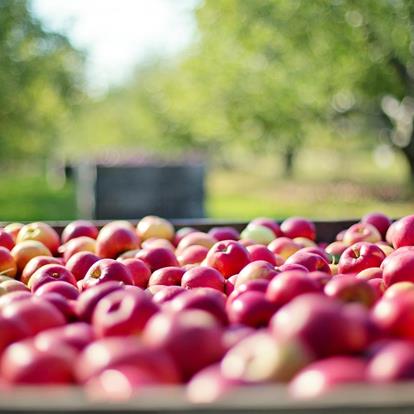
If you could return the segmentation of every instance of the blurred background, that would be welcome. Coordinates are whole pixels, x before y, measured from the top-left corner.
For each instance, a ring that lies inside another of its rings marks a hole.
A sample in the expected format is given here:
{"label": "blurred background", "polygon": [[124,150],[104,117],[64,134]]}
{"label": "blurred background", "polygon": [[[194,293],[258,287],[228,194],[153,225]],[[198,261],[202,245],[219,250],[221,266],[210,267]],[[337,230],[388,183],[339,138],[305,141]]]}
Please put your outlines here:
{"label": "blurred background", "polygon": [[[186,203],[190,193],[198,195],[188,216],[203,215],[214,218],[248,219],[257,216],[285,217],[293,214],[323,219],[354,217],[376,209],[395,217],[414,212],[414,2],[410,0],[245,0],[153,0],[149,2],[129,0],[0,0],[0,221],[72,219],[80,215],[126,217],[121,206],[151,196],[154,207],[171,203],[162,192],[183,193],[175,204]],[[187,165],[186,173],[179,174],[170,169],[156,178],[146,167],[167,167]],[[99,197],[105,198],[111,212],[96,212]],[[102,173],[97,166],[121,174],[120,182]],[[119,182],[126,183],[127,193],[119,192]],[[178,216],[175,209],[166,214]]]}

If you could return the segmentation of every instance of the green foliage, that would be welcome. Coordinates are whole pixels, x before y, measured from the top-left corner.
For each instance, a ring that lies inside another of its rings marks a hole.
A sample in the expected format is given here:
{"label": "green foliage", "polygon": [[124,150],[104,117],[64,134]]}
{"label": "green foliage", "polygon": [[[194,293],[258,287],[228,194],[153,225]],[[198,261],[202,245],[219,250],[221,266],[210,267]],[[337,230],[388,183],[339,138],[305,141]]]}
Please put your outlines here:
{"label": "green foliage", "polygon": [[73,48],[66,37],[57,33],[47,32],[31,14],[28,1],[23,0],[0,0],[0,143],[1,147],[0,158],[23,158],[34,155],[42,157],[53,151],[57,143],[58,132],[70,115],[70,110],[82,97],[83,56]]}

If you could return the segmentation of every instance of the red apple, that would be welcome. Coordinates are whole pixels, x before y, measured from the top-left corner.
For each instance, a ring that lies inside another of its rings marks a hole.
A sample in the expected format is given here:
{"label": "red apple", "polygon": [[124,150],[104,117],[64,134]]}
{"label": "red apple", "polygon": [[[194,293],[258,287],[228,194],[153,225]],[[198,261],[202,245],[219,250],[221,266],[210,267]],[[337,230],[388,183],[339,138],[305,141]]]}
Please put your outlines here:
{"label": "red apple", "polygon": [[48,264],[38,269],[31,277],[29,281],[28,286],[34,293],[41,285],[55,281],[63,281],[71,284],[76,287],[76,280],[72,273],[63,266],[56,264]]}
{"label": "red apple", "polygon": [[172,251],[173,252],[175,252],[175,246],[169,240],[160,238],[151,238],[142,242],[141,248],[145,249],[152,248],[161,247],[166,248]]}
{"label": "red apple", "polygon": [[183,293],[188,291],[180,286],[162,286],[162,289],[161,289],[153,295],[153,302],[159,305],[162,305],[169,302],[177,296]]}
{"label": "red apple", "polygon": [[135,231],[125,226],[113,224],[110,223],[104,226],[99,233],[96,242],[96,252],[99,257],[114,259],[126,251],[139,248],[140,244],[140,240]]}
{"label": "red apple", "polygon": [[273,333],[277,339],[282,341],[299,340],[313,352],[318,357],[325,357],[331,355],[345,353],[352,349],[360,349],[362,342],[365,346],[365,338],[355,337],[356,333],[349,320],[343,312],[343,308],[340,302],[327,297],[321,294],[309,293],[295,298],[276,312],[271,321],[271,328]]}
{"label": "red apple", "polygon": [[315,272],[308,272],[308,277],[315,281],[320,287],[321,289],[332,279],[332,275],[331,275],[327,273],[318,271],[313,271]]}
{"label": "red apple", "polygon": [[394,244],[392,243],[394,230],[397,226],[399,220],[396,220],[390,225],[386,233],[385,238],[386,242],[390,245]]}
{"label": "red apple", "polygon": [[402,282],[398,282],[385,289],[384,296],[384,297],[389,298],[391,298],[405,292],[410,291],[414,291],[414,282],[404,281]]}
{"label": "red apple", "polygon": [[313,253],[309,253],[298,251],[292,255],[286,260],[286,264],[299,264],[304,266],[309,271],[320,271],[331,274],[331,270],[329,264],[323,257],[317,254]]}
{"label": "red apple", "polygon": [[338,269],[339,273],[358,273],[365,269],[375,267],[379,267],[386,256],[382,250],[375,244],[364,242],[358,242],[347,248],[342,254],[338,264]]}
{"label": "red apple", "polygon": [[179,264],[182,266],[190,264],[200,264],[205,259],[207,255],[209,250],[207,247],[199,245],[193,245],[184,249],[177,257]]}
{"label": "red apple", "polygon": [[385,238],[386,233],[392,222],[390,218],[384,214],[382,213],[376,212],[372,212],[374,213],[369,213],[362,217],[361,222],[362,223],[368,223],[372,225],[377,228],[377,229],[380,233],[383,239],[384,238]]}
{"label": "red apple", "polygon": [[343,237],[343,243],[349,246],[359,242],[366,242],[375,243],[381,241],[381,235],[377,229],[377,228],[372,225],[368,223],[356,223],[347,229]]}
{"label": "red apple", "polygon": [[413,234],[414,230],[414,215],[410,215],[404,217],[399,220],[392,226],[392,230],[391,241],[394,248],[399,248],[403,246],[414,246],[414,238]]}
{"label": "red apple", "polygon": [[1,295],[10,294],[8,293],[19,291],[29,291],[28,287],[23,283],[14,279],[9,279],[11,280],[5,280],[0,283],[0,290],[2,291]]}
{"label": "red apple", "polygon": [[383,295],[385,291],[385,286],[382,278],[374,278],[367,281],[367,282],[372,288],[375,294],[375,302],[380,299]]}
{"label": "red apple", "polygon": [[25,291],[22,290],[18,291],[14,291],[0,296],[0,312],[6,307],[10,304],[14,302],[29,299],[33,297],[32,293],[28,290]]}
{"label": "red apple", "polygon": [[299,370],[303,368],[313,360],[313,355],[305,346],[298,341],[281,342],[276,340],[271,334],[266,331],[259,331],[243,339],[231,349],[228,352],[222,360],[221,367],[224,376],[254,384],[259,384],[269,382],[288,382]]}
{"label": "red apple", "polygon": [[159,238],[166,239],[171,241],[174,240],[175,232],[173,225],[165,219],[155,216],[146,216],[139,221],[137,225],[137,232],[142,240],[146,240],[152,238]]}
{"label": "red apple", "polygon": [[382,269],[379,267],[371,267],[363,270],[356,274],[355,278],[368,281],[369,280],[378,278],[382,279],[383,275]]}
{"label": "red apple", "polygon": [[9,383],[14,384],[38,385],[43,384],[55,385],[60,384],[69,384],[73,382],[73,377],[72,368],[74,355],[71,349],[66,347],[61,347],[58,349],[51,349],[47,351],[42,351],[35,347],[32,341],[25,340],[15,343],[9,346],[1,358],[1,374]]}
{"label": "red apple", "polygon": [[316,240],[316,232],[315,225],[311,221],[301,217],[292,217],[283,221],[280,227],[283,234],[287,237],[293,239],[297,237],[302,237],[306,238],[310,240]]}
{"label": "red apple", "polygon": [[279,256],[279,263],[277,263],[276,259],[276,255],[267,248],[266,246],[258,244],[254,244],[256,245],[251,245],[246,248],[249,254],[250,260],[251,261],[263,260],[268,262],[274,266],[283,264],[284,260]]}
{"label": "red apple", "polygon": [[368,368],[368,376],[369,380],[378,383],[385,383],[406,380],[410,380],[414,379],[414,349],[411,341],[399,341],[395,340],[388,343],[381,347],[379,351],[374,356],[370,362]]}
{"label": "red apple", "polygon": [[315,245],[316,246],[305,247],[300,250],[303,253],[311,253],[316,254],[322,257],[326,262],[331,263],[331,256],[323,249]]}
{"label": "red apple", "polygon": [[381,267],[383,274],[383,279],[386,287],[388,287],[395,283],[399,282],[406,281],[414,282],[414,250],[407,250],[401,251],[398,249],[384,260]]}
{"label": "red apple", "polygon": [[15,261],[12,255],[8,249],[0,246],[0,275],[2,275],[10,277],[15,277],[17,272],[17,266]]}
{"label": "red apple", "polygon": [[366,381],[367,362],[362,358],[349,356],[332,356],[332,357],[313,362],[298,373],[289,386],[289,392],[294,399],[305,399],[319,397],[329,391],[341,385],[352,383],[354,384],[363,383]]}
{"label": "red apple", "polygon": [[88,324],[84,322],[77,322],[63,326],[50,329],[40,333],[34,337],[34,343],[37,348],[43,351],[56,350],[60,349],[61,346],[66,347],[71,347],[76,352],[82,351],[88,345],[95,340],[95,336],[93,328]]}
{"label": "red apple", "polygon": [[144,291],[138,289],[134,291],[119,290],[106,295],[96,306],[93,314],[92,321],[95,331],[99,337],[110,336],[123,336],[140,334],[151,317],[158,312],[159,308]]}
{"label": "red apple", "polygon": [[0,357],[3,352],[9,345],[13,343],[21,340],[28,336],[27,328],[17,319],[10,319],[3,317],[0,313]]}
{"label": "red apple", "polygon": [[78,381],[83,383],[107,369],[114,369],[125,366],[138,368],[154,376],[158,382],[166,384],[174,384],[180,382],[179,374],[173,361],[169,355],[162,349],[156,349],[149,347],[141,341],[138,337],[132,336],[126,337],[107,337],[93,342],[84,349],[76,362],[75,370]]}
{"label": "red apple", "polygon": [[61,312],[54,306],[48,302],[37,297],[34,297],[12,302],[2,308],[2,313],[4,317],[12,321],[19,320],[24,325],[26,330],[32,335],[34,335],[40,332],[55,327],[65,325],[65,319]]}
{"label": "red apple", "polygon": [[111,259],[101,259],[92,265],[87,272],[83,281],[82,289],[87,289],[92,286],[110,281],[118,281],[122,282],[127,285],[132,285],[133,281],[132,277],[127,267],[118,261]]}
{"label": "red apple", "polygon": [[95,308],[99,301],[107,295],[114,291],[124,289],[124,284],[119,281],[108,281],[108,282],[101,284],[96,285],[81,293],[78,298],[76,302],[76,312],[80,320],[87,322],[90,322]]}
{"label": "red apple", "polygon": [[225,308],[226,304],[226,296],[215,289],[207,288],[202,289],[195,289],[190,291],[186,291],[184,294],[180,294],[172,299],[168,304],[168,310],[171,310],[175,312],[182,312],[185,310],[202,310],[207,312],[217,319],[223,326],[228,325],[228,320]]}
{"label": "red apple", "polygon": [[225,293],[228,297],[234,290],[238,275],[234,275],[227,279],[226,278],[225,289]]}
{"label": "red apple", "polygon": [[236,241],[240,238],[240,234],[235,228],[231,227],[228,227],[223,226],[219,227],[215,227],[211,228],[208,232],[208,234],[218,241],[230,240],[234,240]]}
{"label": "red apple", "polygon": [[49,256],[36,256],[29,261],[24,268],[20,280],[27,285],[31,277],[38,269],[46,265],[52,264],[61,265],[62,263],[61,259]]}
{"label": "red apple", "polygon": [[224,352],[224,347],[222,343],[222,337],[223,331],[217,320],[208,313],[200,310],[191,310],[178,313],[167,313],[163,312],[159,313],[149,320],[144,331],[144,339],[150,346],[154,347],[158,350],[163,350],[169,354],[178,366],[184,380],[188,380],[194,374],[207,366],[220,360]]}
{"label": "red apple", "polygon": [[22,227],[17,236],[16,244],[26,241],[32,240],[41,242],[45,246],[49,249],[52,254],[56,254],[60,244],[60,240],[59,236],[55,230],[49,225],[45,223],[41,222],[35,222],[26,225]]}
{"label": "red apple", "polygon": [[17,265],[17,272],[21,273],[28,262],[33,258],[37,256],[52,256],[50,250],[42,243],[38,241],[34,240],[28,240],[17,243],[11,252],[11,253]]}
{"label": "red apple", "polygon": [[59,247],[59,252],[63,254],[63,258],[65,263],[67,263],[71,257],[75,254],[79,252],[89,252],[95,254],[96,250],[97,241],[92,238],[84,236],[79,236],[81,237],[74,238],[70,240],[65,244]]}
{"label": "red apple", "polygon": [[230,322],[234,324],[241,324],[257,328],[267,326],[276,309],[275,305],[266,299],[265,293],[255,290],[249,290],[239,295],[227,305],[227,312]]}
{"label": "red apple", "polygon": [[269,263],[265,261],[256,261],[250,263],[241,270],[237,278],[236,283],[236,288],[247,282],[251,280],[259,279],[263,279],[270,280],[277,275],[277,272],[273,266]]}
{"label": "red apple", "polygon": [[236,345],[241,341],[251,335],[257,332],[254,328],[243,325],[230,325],[226,327],[223,336],[223,342],[224,346],[227,351]]}
{"label": "red apple", "polygon": [[16,242],[17,236],[20,230],[24,225],[25,224],[19,223],[11,223],[4,227],[4,231],[6,231],[12,238],[14,242]]}
{"label": "red apple", "polygon": [[383,330],[386,335],[395,337],[406,338],[412,340],[414,339],[414,291],[406,291],[394,296],[388,297],[384,296],[377,302],[372,311],[372,316],[375,323]]}
{"label": "red apple", "polygon": [[346,302],[357,302],[369,307],[373,305],[377,298],[375,291],[371,285],[366,280],[358,279],[352,275],[338,275],[331,279],[325,286],[324,291],[327,296]]}
{"label": "red apple", "polygon": [[97,228],[92,222],[85,220],[77,220],[68,224],[64,229],[61,237],[62,243],[66,243],[70,240],[76,238],[84,236],[94,239],[96,239],[99,233]]}
{"label": "red apple", "polygon": [[290,256],[301,249],[300,245],[292,240],[286,237],[281,237],[272,241],[268,246],[269,250],[276,254],[280,256],[285,260]]}
{"label": "red apple", "polygon": [[177,254],[182,254],[183,250],[192,245],[200,245],[210,249],[217,241],[215,238],[208,234],[201,232],[197,231],[195,232],[191,232],[184,236],[179,242],[177,246]]}
{"label": "red apple", "polygon": [[319,283],[308,276],[310,273],[299,271],[292,270],[294,271],[282,272],[274,278],[271,281],[266,292],[266,298],[278,308],[284,305],[294,298],[305,293],[318,292],[322,291]]}
{"label": "red apple", "polygon": [[202,287],[207,287],[219,290],[220,292],[224,292],[225,284],[225,280],[223,276],[219,271],[212,267],[206,266],[199,266],[191,269],[185,272],[182,276],[181,282],[181,286],[187,289],[190,289]]}
{"label": "red apple", "polygon": [[35,290],[35,296],[41,296],[46,293],[56,293],[60,295],[69,300],[77,300],[80,293],[76,286],[72,284],[65,281],[53,281],[44,284]]}
{"label": "red apple", "polygon": [[175,266],[179,266],[177,259],[173,252],[169,249],[161,247],[157,247],[159,248],[143,249],[138,252],[135,257],[142,260],[149,265],[152,272],[164,267]]}
{"label": "red apple", "polygon": [[210,266],[218,270],[223,276],[227,278],[237,273],[251,261],[247,249],[237,242],[233,240],[224,240],[216,243],[209,251],[206,257],[205,263]]}
{"label": "red apple", "polygon": [[280,228],[280,226],[275,220],[268,218],[263,217],[259,217],[251,221],[250,224],[255,225],[259,225],[264,226],[268,228],[274,232],[275,237],[279,237],[283,236],[283,234]]}
{"label": "red apple", "polygon": [[348,247],[346,244],[341,241],[335,241],[327,246],[325,249],[326,253],[328,253],[331,257],[332,258],[334,263],[337,264],[342,254]]}
{"label": "red apple", "polygon": [[147,264],[142,260],[135,258],[129,258],[127,259],[118,260],[122,263],[127,267],[133,279],[134,285],[139,287],[143,289],[147,288],[148,284],[151,274],[151,270]]}
{"label": "red apple", "polygon": [[57,293],[53,292],[46,292],[41,295],[35,296],[35,297],[47,302],[48,302],[52,305],[64,316],[66,321],[70,322],[76,319],[75,302],[69,301],[63,296]]}
{"label": "red apple", "polygon": [[[297,270],[307,272],[309,272],[309,270],[303,265],[296,263],[284,263],[284,264],[274,269],[278,272],[277,273],[285,272],[286,271]],[[318,271],[313,271],[316,272],[320,272]],[[324,273],[326,272],[321,272]]]}
{"label": "red apple", "polygon": [[12,236],[7,232],[4,229],[0,228],[0,247],[3,247],[10,251],[11,250],[12,250],[15,244],[15,243]]}
{"label": "red apple", "polygon": [[74,254],[66,263],[66,267],[74,276],[78,281],[84,278],[87,272],[91,266],[100,260],[100,258],[94,254],[86,251],[82,251],[84,252],[79,252]]}
{"label": "red apple", "polygon": [[177,246],[184,237],[191,233],[197,232],[199,231],[194,228],[190,227],[184,227],[177,230],[174,239],[174,245]]}
{"label": "red apple", "polygon": [[270,281],[266,279],[253,279],[251,280],[246,281],[248,282],[242,284],[235,289],[231,293],[228,297],[227,301],[227,305],[229,305],[232,301],[236,299],[242,294],[247,291],[258,291],[264,293],[267,291]]}
{"label": "red apple", "polygon": [[148,286],[159,285],[163,285],[168,286],[173,285],[180,286],[182,278],[186,271],[183,268],[175,266],[167,266],[169,267],[164,267],[153,272],[149,280]]}

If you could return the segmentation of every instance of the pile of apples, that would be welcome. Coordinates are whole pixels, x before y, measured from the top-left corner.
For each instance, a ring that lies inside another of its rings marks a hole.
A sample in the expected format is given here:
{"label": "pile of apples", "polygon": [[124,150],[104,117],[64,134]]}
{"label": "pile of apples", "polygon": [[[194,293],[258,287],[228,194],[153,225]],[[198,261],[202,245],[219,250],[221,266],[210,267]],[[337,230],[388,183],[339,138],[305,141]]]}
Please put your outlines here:
{"label": "pile of apples", "polygon": [[347,383],[386,383],[414,379],[414,214],[393,222],[384,214],[372,213],[339,234],[331,244],[318,243],[314,224],[307,219],[296,217],[286,219],[281,225],[269,218],[256,218],[240,233],[233,227],[213,227],[206,233],[187,227],[176,230],[168,220],[148,215],[135,226],[126,221],[113,221],[99,230],[93,223],[82,220],[71,222],[60,235],[46,223],[10,224],[0,230],[0,391],[22,385],[79,385],[94,399],[122,400],[138,395],[149,387],[184,385],[189,399],[194,402],[211,402],[227,396],[232,390],[255,385],[284,383],[293,399],[315,397]]}

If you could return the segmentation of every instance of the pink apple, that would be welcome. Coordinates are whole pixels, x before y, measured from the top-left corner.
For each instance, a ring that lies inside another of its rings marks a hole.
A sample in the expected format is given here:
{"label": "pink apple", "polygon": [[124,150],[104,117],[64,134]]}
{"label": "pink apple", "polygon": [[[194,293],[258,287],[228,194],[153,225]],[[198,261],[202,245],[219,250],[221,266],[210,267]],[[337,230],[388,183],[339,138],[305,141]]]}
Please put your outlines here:
{"label": "pink apple", "polygon": [[16,245],[22,242],[31,240],[40,242],[49,249],[52,254],[56,254],[60,244],[60,240],[59,236],[55,230],[49,225],[45,223],[41,222],[36,222],[25,225],[21,228],[17,236]]}
{"label": "pink apple", "polygon": [[355,278],[369,281],[367,280],[379,278],[382,279],[383,275],[382,269],[379,267],[371,267],[363,270],[356,274]]}
{"label": "pink apple", "polygon": [[381,348],[374,356],[370,362],[368,368],[368,376],[370,381],[378,383],[386,383],[405,380],[410,380],[414,379],[414,349],[410,341],[395,340],[390,342],[383,346]]}
{"label": "pink apple", "polygon": [[96,226],[92,222],[85,220],[77,220],[68,224],[64,229],[62,233],[61,240],[62,238],[62,243],[66,243],[70,240],[78,237],[85,236],[94,239],[96,239],[98,235],[98,230]]}
{"label": "pink apple", "polygon": [[70,239],[67,243],[59,247],[59,252],[63,254],[63,258],[65,263],[75,254],[79,252],[89,252],[95,254],[96,252],[96,245],[97,243],[95,239],[85,236],[81,236],[76,238]]}
{"label": "pink apple", "polygon": [[14,291],[0,296],[0,312],[11,303],[18,301],[29,299],[33,297],[32,293],[28,290],[25,291],[21,290],[17,290],[19,291]]}
{"label": "pink apple", "polygon": [[236,241],[240,238],[240,234],[235,228],[231,227],[228,227],[223,226],[219,227],[215,227],[211,228],[207,233],[218,241],[230,240],[234,240]]}
{"label": "pink apple", "polygon": [[358,279],[352,275],[338,275],[331,279],[325,286],[324,291],[327,296],[346,302],[357,302],[363,304],[368,307],[371,307],[377,299],[376,293],[372,286],[366,281],[361,279]]}
{"label": "pink apple", "polygon": [[168,286],[171,285],[175,285],[180,286],[183,275],[186,273],[185,269],[177,266],[167,266],[169,267],[164,267],[153,272],[149,280],[148,286],[159,285],[164,285]]}
{"label": "pink apple", "polygon": [[248,240],[255,242],[255,244],[261,244],[266,245],[273,241],[276,237],[273,231],[266,226],[257,224],[250,223],[241,233],[240,236],[241,239]]}
{"label": "pink apple", "polygon": [[406,216],[397,221],[393,226],[392,230],[391,241],[394,248],[399,248],[403,246],[414,246],[414,238],[413,234],[414,230],[414,215],[409,215],[411,216]]}
{"label": "pink apple", "polygon": [[73,322],[76,318],[75,305],[75,301],[69,301],[63,296],[57,293],[53,292],[46,292],[41,295],[36,295],[35,297],[47,302],[54,306],[64,317],[67,322]]}
{"label": "pink apple", "polygon": [[95,285],[80,294],[76,303],[76,313],[79,319],[86,322],[90,322],[95,308],[99,301],[107,295],[115,291],[124,289],[124,284],[120,281],[109,281],[102,284]]}
{"label": "pink apple", "polygon": [[381,267],[383,274],[383,279],[386,287],[388,287],[395,283],[399,282],[406,281],[414,282],[414,273],[413,269],[414,263],[414,250],[406,250],[402,251],[398,249],[384,260]]}
{"label": "pink apple", "polygon": [[238,297],[227,304],[227,312],[229,319],[232,324],[241,324],[257,328],[262,327],[266,327],[275,311],[276,307],[274,304],[267,300],[265,293],[254,290],[249,290],[244,292],[237,296]]}
{"label": "pink apple", "polygon": [[386,256],[382,250],[377,245],[366,242],[358,242],[347,248],[342,254],[338,264],[338,269],[339,273],[358,273],[365,269],[375,267],[379,267]]}
{"label": "pink apple", "polygon": [[12,255],[8,249],[0,246],[0,275],[2,275],[10,277],[15,277],[17,272],[17,265]]}
{"label": "pink apple", "polygon": [[184,249],[181,254],[177,256],[178,261],[180,264],[182,266],[190,264],[200,264],[205,259],[207,255],[209,250],[207,247],[199,245],[193,245]]}
{"label": "pink apple", "polygon": [[266,292],[266,298],[278,308],[284,305],[294,298],[305,293],[318,292],[322,291],[319,283],[308,276],[309,272],[293,271],[282,272],[274,278],[271,281]]}
{"label": "pink apple", "polygon": [[28,284],[29,287],[34,293],[41,285],[55,281],[63,281],[71,284],[76,287],[76,280],[72,273],[63,266],[56,264],[48,264],[38,269],[31,277]]}
{"label": "pink apple", "polygon": [[12,250],[15,244],[13,237],[7,232],[4,229],[0,228],[0,247],[3,247],[10,251],[11,250]]}
{"label": "pink apple", "polygon": [[315,246],[301,248],[303,249],[299,250],[303,253],[311,253],[316,254],[322,257],[326,262],[331,263],[331,258],[329,254],[323,249],[315,245]]}
{"label": "pink apple", "polygon": [[130,250],[139,248],[140,244],[140,240],[135,231],[127,227],[111,223],[104,226],[100,231],[96,241],[96,252],[99,257],[114,259],[124,252]]}
{"label": "pink apple", "polygon": [[157,292],[153,295],[153,302],[159,305],[163,305],[174,299],[177,296],[188,291],[180,286],[162,286],[162,288]]}
{"label": "pink apple", "polygon": [[225,289],[225,294],[228,296],[234,291],[237,278],[238,275],[234,275],[227,279],[226,278]]}
{"label": "pink apple", "polygon": [[340,258],[342,254],[348,247],[346,244],[341,241],[335,241],[327,246],[325,249],[326,253],[328,253],[333,259],[336,264],[338,263]]}
{"label": "pink apple", "polygon": [[343,239],[343,243],[349,246],[359,242],[366,242],[375,243],[381,241],[381,235],[377,229],[377,228],[372,225],[368,223],[356,223],[346,230]]}
{"label": "pink apple", "polygon": [[251,280],[259,279],[263,279],[270,280],[278,274],[274,267],[269,263],[265,261],[256,261],[250,263],[243,268],[240,272],[237,278],[236,283],[236,288],[245,283]]}
{"label": "pink apple", "polygon": [[298,264],[302,265],[310,271],[320,271],[331,274],[331,271],[328,262],[320,255],[313,253],[309,253],[298,251],[292,255],[286,260],[286,264]]}
{"label": "pink apple", "polygon": [[60,295],[69,300],[77,300],[80,293],[76,286],[72,284],[65,281],[51,281],[53,282],[46,283],[36,289],[35,296],[41,296],[46,293],[56,293]]}
{"label": "pink apple", "polygon": [[329,274],[324,272],[319,271],[315,271],[313,272],[308,272],[308,277],[315,281],[320,287],[321,289],[332,279],[332,275]]}
{"label": "pink apple", "polygon": [[194,228],[190,227],[185,227],[178,229],[175,234],[174,241],[174,245],[177,246],[183,238],[187,235],[191,233],[197,232],[199,231]]}
{"label": "pink apple", "polygon": [[45,351],[40,350],[35,347],[32,341],[25,341],[17,342],[8,347],[1,359],[1,371],[2,377],[12,384],[26,385],[55,384],[69,384],[73,382],[73,376],[72,369],[74,354],[70,348],[62,347]]}
{"label": "pink apple", "polygon": [[184,249],[192,245],[200,245],[210,249],[217,241],[215,238],[208,234],[201,232],[197,231],[195,232],[191,232],[184,236],[179,242],[177,246],[177,254],[181,254]]}
{"label": "pink apple", "polygon": [[132,285],[133,283],[132,275],[130,273],[127,267],[118,261],[111,259],[101,259],[95,263],[90,267],[83,280],[83,289],[87,289],[92,286],[110,281],[118,281],[122,282],[127,285]]}
{"label": "pink apple", "polygon": [[300,245],[289,238],[285,237],[281,237],[272,241],[268,246],[269,250],[276,254],[280,256],[285,260],[290,256],[301,249]]}
{"label": "pink apple", "polygon": [[4,231],[8,233],[12,238],[14,242],[16,242],[17,236],[20,230],[24,225],[25,224],[20,223],[10,223],[4,227]]}
{"label": "pink apple", "polygon": [[383,213],[373,212],[374,213],[369,213],[362,217],[361,222],[362,223],[368,223],[372,225],[377,228],[377,229],[380,233],[383,239],[384,238],[385,238],[386,233],[392,222],[390,218],[384,214]]}
{"label": "pink apple", "polygon": [[221,273],[213,267],[205,266],[199,266],[191,269],[185,272],[182,276],[181,282],[181,286],[187,289],[190,289],[202,287],[207,287],[219,290],[220,292],[224,292],[225,284],[225,279]]}
{"label": "pink apple", "polygon": [[217,319],[224,326],[228,324],[228,320],[225,308],[226,304],[226,296],[215,289],[207,288],[196,289],[180,294],[171,300],[168,305],[168,310],[171,310],[175,312],[182,312],[185,310],[202,310],[207,312]]}
{"label": "pink apple", "polygon": [[25,325],[21,323],[18,319],[9,319],[4,317],[0,313],[0,356],[7,347],[11,344],[26,338],[29,334]]}
{"label": "pink apple", "polygon": [[65,323],[65,319],[61,312],[54,306],[48,302],[37,297],[33,297],[17,301],[10,303],[2,308],[2,313],[5,318],[12,321],[19,320],[24,325],[26,330],[32,335],[34,335],[44,330],[64,325]]}
{"label": "pink apple", "polygon": [[122,263],[127,267],[133,279],[134,285],[139,287],[143,289],[147,288],[148,284],[151,274],[151,270],[149,266],[142,260],[135,258],[129,258],[127,259],[118,260]]}
{"label": "pink apple", "polygon": [[277,263],[276,259],[276,255],[267,248],[266,246],[258,244],[254,244],[256,245],[251,245],[246,248],[248,252],[250,257],[250,261],[252,261],[263,260],[268,262],[274,266],[283,264],[284,260],[279,256],[279,263]]}
{"label": "pink apple", "polygon": [[74,276],[78,281],[83,279],[91,266],[100,260],[100,258],[94,254],[86,251],[82,251],[84,252],[79,252],[74,254],[66,263],[66,267]]}
{"label": "pink apple", "polygon": [[218,242],[212,246],[207,255],[205,261],[206,264],[216,269],[226,278],[238,273],[250,262],[250,257],[246,248],[239,243],[233,240],[226,240]]}
{"label": "pink apple", "polygon": [[386,289],[384,293],[384,297],[389,298],[391,298],[405,292],[410,291],[414,291],[414,282],[404,281],[402,282],[398,282],[392,285]]}
{"label": "pink apple", "polygon": [[122,290],[118,290],[107,295],[99,302],[95,308],[92,319],[92,323],[96,332],[98,337],[111,336],[119,336],[136,335],[141,333],[150,318],[159,311],[158,307],[144,291],[140,290],[132,291]]}
{"label": "pink apple", "polygon": [[63,264],[61,259],[49,256],[36,256],[29,261],[24,268],[20,280],[27,285],[31,277],[38,269],[46,265],[53,264],[59,265]]}
{"label": "pink apple", "polygon": [[197,372],[209,365],[219,361],[222,357],[225,351],[222,342],[223,331],[217,320],[208,313],[200,310],[190,310],[178,313],[169,313],[161,312],[156,315],[148,322],[144,331],[144,341],[152,347],[156,348],[158,352],[161,350],[169,354],[178,366],[184,380],[187,380]]}
{"label": "pink apple", "polygon": [[304,237],[310,240],[316,240],[316,232],[315,225],[311,221],[301,217],[292,217],[283,221],[280,227],[283,234],[287,237],[293,239],[297,237]]}
{"label": "pink apple", "polygon": [[298,373],[289,386],[289,393],[296,399],[306,399],[319,397],[331,390],[345,384],[357,384],[366,382],[367,363],[363,358],[350,356],[332,356],[332,357],[313,362]]}
{"label": "pink apple", "polygon": [[147,263],[150,268],[152,272],[164,267],[175,266],[179,266],[178,260],[173,252],[169,249],[161,247],[156,248],[143,249],[138,252],[135,257],[142,260]]}

